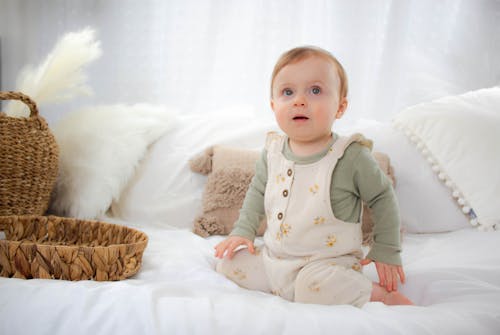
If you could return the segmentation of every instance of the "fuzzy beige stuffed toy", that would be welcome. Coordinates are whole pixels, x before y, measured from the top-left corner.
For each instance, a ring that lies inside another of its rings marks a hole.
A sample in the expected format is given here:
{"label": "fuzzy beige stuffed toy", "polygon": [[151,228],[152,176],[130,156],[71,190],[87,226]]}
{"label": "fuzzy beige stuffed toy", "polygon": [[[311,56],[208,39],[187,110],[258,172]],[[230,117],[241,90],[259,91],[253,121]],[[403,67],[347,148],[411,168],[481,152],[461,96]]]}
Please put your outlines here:
{"label": "fuzzy beige stuffed toy", "polygon": [[[255,170],[255,164],[260,154],[258,151],[218,145],[207,148],[204,152],[189,160],[191,171],[208,176],[205,188],[202,197],[202,207],[203,213],[195,218],[193,231],[197,234],[204,237],[211,235],[226,235],[230,233],[236,220]],[[363,244],[369,246],[372,242],[372,233],[373,223],[369,207],[363,204],[362,228],[363,232]],[[388,175],[394,186],[395,180],[393,171],[388,155],[374,151],[373,155],[383,172]],[[265,218],[258,229],[257,235],[261,236],[266,228]]]}

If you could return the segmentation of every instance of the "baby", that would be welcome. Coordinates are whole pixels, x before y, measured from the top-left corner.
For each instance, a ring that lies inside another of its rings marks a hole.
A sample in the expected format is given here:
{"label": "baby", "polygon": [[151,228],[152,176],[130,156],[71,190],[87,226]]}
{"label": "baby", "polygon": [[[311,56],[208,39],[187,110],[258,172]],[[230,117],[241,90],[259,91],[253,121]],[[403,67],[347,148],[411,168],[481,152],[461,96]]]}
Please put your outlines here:
{"label": "baby", "polygon": [[[345,72],[338,60],[325,50],[315,47],[299,47],[288,51],[280,57],[273,71],[271,83],[271,106],[278,124],[284,135],[269,132],[262,155],[256,165],[256,172],[245,198],[239,217],[230,236],[215,247],[215,257],[223,259],[216,265],[218,271],[245,288],[276,294],[290,301],[323,304],[349,304],[360,307],[369,301],[378,301],[391,305],[413,303],[398,290],[398,281],[406,282],[400,258],[399,212],[392,185],[371,155],[371,142],[358,134],[344,138],[332,132],[332,124],[346,112],[348,84]],[[363,259],[361,221],[362,200],[373,210],[374,224],[374,243],[369,253]],[[260,222],[265,214],[268,226],[263,238],[264,244],[256,249],[253,242]],[[362,266],[375,262],[379,283],[372,283],[362,272]]]}

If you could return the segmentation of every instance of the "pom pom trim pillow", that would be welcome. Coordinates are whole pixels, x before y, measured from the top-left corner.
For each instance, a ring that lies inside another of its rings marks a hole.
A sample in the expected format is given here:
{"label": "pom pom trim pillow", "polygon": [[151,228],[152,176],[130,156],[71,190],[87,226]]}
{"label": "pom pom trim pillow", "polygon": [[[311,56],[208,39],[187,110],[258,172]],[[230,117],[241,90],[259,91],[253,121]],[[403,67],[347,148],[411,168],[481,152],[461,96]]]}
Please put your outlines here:
{"label": "pom pom trim pillow", "polygon": [[437,174],[439,179],[450,189],[450,194],[457,202],[473,226],[478,226],[482,230],[500,229],[500,166],[500,87],[495,87],[469,92],[461,95],[442,98],[428,103],[419,104],[405,109],[394,118],[393,123],[395,127],[403,131],[425,157]]}
{"label": "pom pom trim pillow", "polygon": [[438,178],[431,166],[406,135],[401,131],[386,123],[373,123],[371,120],[369,125],[360,125],[356,130],[372,140],[374,144],[374,151],[386,152],[391,159],[391,163],[394,167],[394,172],[397,183],[395,190],[399,205],[402,228],[407,233],[435,233],[453,231],[465,229],[473,229],[466,217],[451,195],[449,190]]}

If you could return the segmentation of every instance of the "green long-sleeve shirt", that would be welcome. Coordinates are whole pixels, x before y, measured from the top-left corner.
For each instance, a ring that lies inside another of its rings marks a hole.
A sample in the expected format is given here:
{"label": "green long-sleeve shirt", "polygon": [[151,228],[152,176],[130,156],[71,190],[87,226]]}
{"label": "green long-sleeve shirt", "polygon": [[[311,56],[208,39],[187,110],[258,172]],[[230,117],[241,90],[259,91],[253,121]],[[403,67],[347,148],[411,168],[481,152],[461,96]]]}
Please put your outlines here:
{"label": "green long-sleeve shirt", "polygon": [[[401,265],[400,248],[400,219],[398,205],[392,185],[388,178],[381,170],[371,154],[369,149],[359,143],[355,142],[350,145],[337,163],[332,175],[330,192],[332,209],[335,217],[343,221],[356,223],[360,222],[361,209],[363,200],[372,209],[374,242],[367,257],[373,260],[389,264]],[[256,171],[245,198],[239,217],[230,235],[242,236],[251,240],[255,240],[256,232],[261,220],[265,216],[264,196],[267,180],[267,152],[265,148],[256,164]],[[286,158],[293,161],[297,164],[310,164],[316,162],[326,155],[330,147],[338,137],[335,133],[330,143],[325,150],[312,156],[302,157],[294,155],[286,142],[283,153]]]}

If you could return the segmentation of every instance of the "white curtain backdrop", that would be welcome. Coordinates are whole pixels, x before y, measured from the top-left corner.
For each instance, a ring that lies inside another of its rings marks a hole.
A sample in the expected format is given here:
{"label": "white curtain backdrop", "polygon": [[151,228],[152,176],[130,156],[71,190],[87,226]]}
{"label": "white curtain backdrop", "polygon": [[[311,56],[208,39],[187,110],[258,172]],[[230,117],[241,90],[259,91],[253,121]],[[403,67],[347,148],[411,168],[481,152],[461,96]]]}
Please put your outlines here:
{"label": "white curtain backdrop", "polygon": [[0,0],[1,86],[3,90],[14,90],[16,76],[25,64],[39,64],[64,33],[79,30],[87,26],[96,28],[104,55],[89,67],[90,84],[96,95],[75,100],[62,106],[47,107],[41,112],[51,123],[63,114],[83,105],[144,102],[164,104],[178,108],[182,113],[218,113],[222,111],[250,110],[259,115],[271,115],[269,104],[269,81],[272,68],[278,56],[284,51],[297,45],[312,44],[330,50],[346,67],[350,84],[350,105],[346,118],[348,123],[360,118],[388,120],[405,106],[442,96],[500,84],[500,1],[494,0],[349,0],[226,0],[44,0]]}

